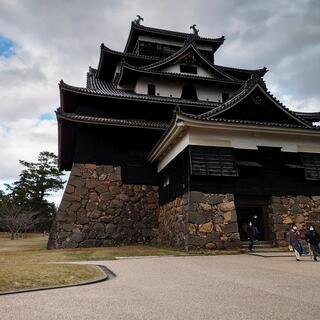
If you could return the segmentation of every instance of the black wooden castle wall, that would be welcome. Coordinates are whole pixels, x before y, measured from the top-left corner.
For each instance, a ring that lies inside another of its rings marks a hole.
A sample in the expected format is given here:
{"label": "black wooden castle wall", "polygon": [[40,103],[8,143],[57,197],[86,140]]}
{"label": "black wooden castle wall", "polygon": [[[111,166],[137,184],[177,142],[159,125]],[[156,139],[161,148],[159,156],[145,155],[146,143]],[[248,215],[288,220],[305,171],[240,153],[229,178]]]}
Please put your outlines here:
{"label": "black wooden castle wall", "polygon": [[122,180],[124,183],[135,184],[157,185],[157,176],[156,165],[147,161],[147,156],[156,142],[164,132],[160,130],[156,130],[118,127],[94,126],[83,124],[78,124],[76,131],[76,139],[74,157],[74,163],[90,163],[100,165],[104,165],[121,166]]}
{"label": "black wooden castle wall", "polygon": [[[241,196],[259,196],[266,197],[270,196],[301,195],[318,195],[320,191],[320,180],[308,180],[308,170],[301,165],[300,155],[296,153],[286,153],[273,148],[262,148],[259,150],[244,150],[230,149],[234,154],[234,164],[238,174],[235,174],[234,169],[230,164],[230,157],[226,157],[228,170],[220,170],[218,166],[223,167],[223,158],[216,159],[217,152],[214,151],[213,156],[209,154],[211,149],[218,149],[211,147],[199,147],[189,146],[175,159],[165,168],[160,173],[160,203],[163,204],[169,202],[182,195],[188,190],[214,194],[231,193]],[[199,157],[192,156],[192,153],[202,148],[202,154],[206,154],[202,163],[203,170],[206,174],[201,175],[201,162]],[[169,176],[170,184],[163,188],[163,181]],[[194,170],[195,166],[192,160],[197,158],[196,171]],[[215,174],[208,175],[209,170]],[[208,158],[211,163],[211,169],[208,163]],[[318,159],[318,154],[313,156]]]}

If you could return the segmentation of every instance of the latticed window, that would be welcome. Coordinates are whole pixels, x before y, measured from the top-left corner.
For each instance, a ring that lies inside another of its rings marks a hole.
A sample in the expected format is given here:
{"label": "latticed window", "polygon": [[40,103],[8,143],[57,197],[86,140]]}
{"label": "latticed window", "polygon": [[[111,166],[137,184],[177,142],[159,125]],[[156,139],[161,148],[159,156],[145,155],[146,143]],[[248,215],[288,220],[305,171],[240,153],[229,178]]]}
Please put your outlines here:
{"label": "latticed window", "polygon": [[234,152],[232,148],[213,147],[191,146],[190,150],[191,168],[191,175],[217,176],[228,176],[233,177],[238,176],[238,172],[235,160]]}
{"label": "latticed window", "polygon": [[305,176],[306,180],[320,180],[320,154],[302,153],[301,154],[301,161],[304,166],[305,170]]}

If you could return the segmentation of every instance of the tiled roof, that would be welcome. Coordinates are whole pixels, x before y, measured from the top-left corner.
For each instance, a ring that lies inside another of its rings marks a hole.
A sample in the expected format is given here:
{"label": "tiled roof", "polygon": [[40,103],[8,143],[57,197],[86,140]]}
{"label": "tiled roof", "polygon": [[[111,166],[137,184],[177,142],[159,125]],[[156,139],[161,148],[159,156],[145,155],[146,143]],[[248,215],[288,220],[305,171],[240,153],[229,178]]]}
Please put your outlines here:
{"label": "tiled roof", "polygon": [[[122,52],[114,50],[106,46],[102,42],[101,47],[101,52],[108,53],[112,55],[117,56],[122,59],[126,59],[127,58],[140,60],[146,62],[145,68],[148,69],[155,68],[173,60],[175,57],[180,55],[181,51],[185,51],[187,44],[193,43],[195,42],[191,39],[186,41],[185,46],[175,53],[174,54],[162,59],[160,57],[152,56],[139,55],[134,53],[126,52]],[[195,45],[194,47],[198,52],[201,57],[211,68],[213,67],[217,71],[228,77],[236,80],[240,80],[235,77],[227,73],[231,71],[250,74],[256,73],[262,76],[268,71],[266,68],[256,69],[246,69],[236,68],[219,65],[214,64],[205,57],[197,49]],[[98,70],[101,68],[101,56],[100,58]],[[154,63],[148,64],[148,60],[150,61]]]}
{"label": "tiled roof", "polygon": [[187,113],[181,112],[179,112],[183,115],[187,116],[187,117],[199,120],[215,122],[224,123],[240,124],[249,125],[254,125],[272,127],[292,128],[309,129],[314,129],[319,130],[320,128],[308,126],[308,127],[301,125],[296,125],[283,123],[269,122],[259,121],[239,120],[234,119],[216,118],[211,118],[206,119],[196,115],[192,115]]}
{"label": "tiled roof", "polygon": [[218,113],[222,111],[227,109],[232,106],[237,102],[242,99],[253,89],[255,85],[259,84],[261,87],[266,89],[266,85],[263,79],[258,76],[256,76],[252,75],[249,80],[247,80],[241,88],[237,91],[225,102],[218,107],[199,116],[204,119],[209,119],[213,117]]}
{"label": "tiled roof", "polygon": [[101,51],[103,51],[116,55],[118,55],[124,58],[127,57],[140,59],[149,60],[158,60],[161,58],[154,56],[138,55],[138,54],[127,52],[122,52],[110,49],[110,48],[104,45],[104,43],[102,43],[101,46]]}
{"label": "tiled roof", "polygon": [[295,114],[304,119],[310,121],[312,121],[316,122],[320,121],[320,112],[312,112],[308,113],[304,112],[295,112]]}
{"label": "tiled roof", "polygon": [[135,30],[139,32],[140,31],[148,33],[152,33],[165,36],[173,37],[177,37],[183,39],[192,38],[198,41],[212,43],[216,43],[220,45],[224,42],[225,38],[223,36],[219,38],[211,38],[201,37],[192,33],[186,33],[174,31],[155,28],[149,27],[132,22],[131,27],[130,33],[124,51],[127,52],[130,44],[133,33]]}
{"label": "tiled roof", "polygon": [[225,39],[225,37],[224,36],[217,38],[210,38],[197,36],[190,32],[191,33],[186,33],[168,30],[161,29],[157,28],[148,27],[140,24],[137,24],[133,22],[132,25],[135,29],[146,31],[149,31],[155,33],[167,35],[172,36],[178,36],[184,38],[192,37],[192,38],[200,40],[205,40],[213,42],[219,42],[223,43]]}
{"label": "tiled roof", "polygon": [[292,111],[285,106],[268,91],[265,83],[262,78],[257,75],[253,74],[238,91],[233,94],[230,99],[221,105],[201,115],[197,116],[200,119],[208,120],[212,120],[224,111],[229,109],[233,107],[237,103],[243,99],[252,92],[255,87],[258,86],[278,105],[288,114],[293,118],[294,118],[303,125],[307,127],[311,126],[309,122],[306,121],[293,111]]}
{"label": "tiled roof", "polygon": [[178,58],[186,52],[187,50],[192,49],[193,52],[212,70],[213,70],[218,73],[223,77],[233,81],[239,81],[239,80],[226,73],[219,69],[215,67],[215,65],[210,62],[206,57],[201,54],[194,44],[194,41],[186,41],[185,45],[179,50],[173,54],[168,57],[167,57],[149,65],[141,67],[141,69],[146,70],[152,70],[158,67],[166,65],[171,62],[172,62]]}
{"label": "tiled roof", "polygon": [[219,103],[206,101],[194,101],[185,99],[168,97],[158,96],[153,96],[141,94],[138,94],[132,91],[120,90],[115,87],[114,83],[107,81],[101,80],[96,77],[96,70],[91,68],[87,76],[87,88],[72,86],[67,84],[62,81],[60,83],[60,88],[71,91],[90,95],[99,96],[103,96],[113,98],[126,99],[130,100],[145,101],[159,103],[165,103],[177,105],[196,106],[209,108],[213,108],[220,105]]}
{"label": "tiled roof", "polygon": [[258,74],[262,76],[269,70],[265,67],[260,69],[246,69],[230,67],[220,65],[216,65],[216,63],[214,66],[219,69],[223,70],[224,71],[230,71],[243,72],[251,74]]}
{"label": "tiled roof", "polygon": [[134,53],[125,52],[121,52],[113,50],[107,47],[102,43],[101,46],[99,62],[97,72],[99,77],[106,77],[110,79],[113,77],[114,70],[119,62],[123,59],[130,61],[131,64],[136,65],[147,65],[156,61],[159,60],[159,57],[154,57],[134,54]]}
{"label": "tiled roof", "polygon": [[63,119],[75,122],[96,124],[114,126],[128,127],[139,128],[153,129],[160,130],[165,130],[169,125],[169,123],[160,121],[152,121],[140,119],[125,119],[107,118],[88,116],[82,115],[78,115],[74,113],[70,113],[62,112],[60,108],[56,112],[58,119]]}
{"label": "tiled roof", "polygon": [[[143,74],[153,76],[157,76],[155,75],[166,77],[178,79],[185,79],[200,80],[208,82],[230,83],[235,84],[239,84],[239,85],[243,84],[243,81],[233,78],[229,76],[225,77],[221,76],[221,78],[217,78],[201,76],[190,74],[177,73],[160,71],[156,70],[147,70],[143,68],[138,68],[124,62],[121,65],[119,77],[118,79],[120,84],[121,80],[125,74],[126,70],[129,70],[134,72],[138,74]],[[220,74],[222,73],[218,71]]]}

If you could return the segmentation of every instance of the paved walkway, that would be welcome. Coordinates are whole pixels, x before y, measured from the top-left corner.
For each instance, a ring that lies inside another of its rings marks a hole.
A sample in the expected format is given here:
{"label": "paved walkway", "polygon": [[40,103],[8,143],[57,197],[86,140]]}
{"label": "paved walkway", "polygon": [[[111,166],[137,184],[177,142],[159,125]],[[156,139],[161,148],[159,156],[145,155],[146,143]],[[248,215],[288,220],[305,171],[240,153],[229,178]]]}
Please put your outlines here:
{"label": "paved walkway", "polygon": [[121,319],[159,319],[163,320],[170,319],[196,320],[201,319],[235,320],[282,319],[320,319],[320,262],[313,262],[307,257],[297,263],[293,257],[275,257],[269,258],[246,255],[231,256],[201,257],[162,257],[127,259],[102,262],[117,274],[116,279],[87,286],[19,294],[0,297],[1,320],[56,319],[77,319],[81,320],[108,319],[116,320]]}

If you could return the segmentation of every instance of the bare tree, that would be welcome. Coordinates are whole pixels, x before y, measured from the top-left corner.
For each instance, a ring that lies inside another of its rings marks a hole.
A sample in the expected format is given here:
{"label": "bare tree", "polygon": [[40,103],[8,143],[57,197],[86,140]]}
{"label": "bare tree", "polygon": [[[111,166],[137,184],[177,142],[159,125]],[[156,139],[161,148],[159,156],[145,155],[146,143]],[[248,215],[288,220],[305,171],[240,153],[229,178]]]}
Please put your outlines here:
{"label": "bare tree", "polygon": [[14,240],[16,235],[20,233],[24,233],[33,228],[38,219],[35,219],[36,213],[30,212],[23,212],[21,207],[11,204],[5,204],[0,207],[0,224],[11,233],[11,240]]}

